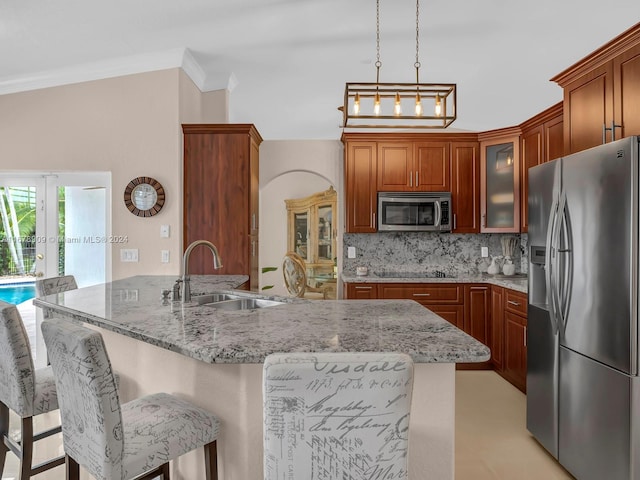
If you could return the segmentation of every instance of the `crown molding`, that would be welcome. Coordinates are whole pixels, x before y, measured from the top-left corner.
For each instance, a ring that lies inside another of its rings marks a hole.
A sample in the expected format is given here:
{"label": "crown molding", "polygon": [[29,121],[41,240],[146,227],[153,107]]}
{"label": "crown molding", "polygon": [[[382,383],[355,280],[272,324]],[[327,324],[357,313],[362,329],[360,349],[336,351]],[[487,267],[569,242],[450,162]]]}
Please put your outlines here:
{"label": "crown molding", "polygon": [[224,89],[231,91],[238,83],[233,73],[217,73],[209,76],[196,60],[187,48],[177,48],[166,51],[150,53],[110,59],[93,62],[19,76],[0,78],[0,95],[15,93],[72,84],[105,79],[134,74],[163,70],[173,68],[181,68],[202,92]]}

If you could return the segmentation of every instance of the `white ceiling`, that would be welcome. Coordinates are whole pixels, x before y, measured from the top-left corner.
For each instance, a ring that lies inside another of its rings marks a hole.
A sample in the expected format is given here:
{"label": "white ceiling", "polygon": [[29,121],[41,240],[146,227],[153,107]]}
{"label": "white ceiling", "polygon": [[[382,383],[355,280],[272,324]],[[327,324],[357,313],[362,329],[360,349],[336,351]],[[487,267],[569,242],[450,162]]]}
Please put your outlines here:
{"label": "white ceiling", "polygon": [[[339,139],[341,115],[336,109],[342,102],[345,82],[375,82],[375,0],[0,0],[0,93],[9,93],[45,85],[47,80],[69,83],[86,80],[91,70],[94,76],[116,71],[119,64],[137,63],[139,68],[158,69],[168,53],[188,49],[202,70],[201,88],[210,89],[230,87],[230,122],[255,124],[265,139]],[[458,83],[458,118],[450,129],[485,130],[518,124],[562,99],[562,90],[549,79],[640,20],[639,0],[598,1],[594,0],[420,0],[420,73],[422,82]],[[415,78],[415,0],[380,0],[381,82],[413,82]]]}

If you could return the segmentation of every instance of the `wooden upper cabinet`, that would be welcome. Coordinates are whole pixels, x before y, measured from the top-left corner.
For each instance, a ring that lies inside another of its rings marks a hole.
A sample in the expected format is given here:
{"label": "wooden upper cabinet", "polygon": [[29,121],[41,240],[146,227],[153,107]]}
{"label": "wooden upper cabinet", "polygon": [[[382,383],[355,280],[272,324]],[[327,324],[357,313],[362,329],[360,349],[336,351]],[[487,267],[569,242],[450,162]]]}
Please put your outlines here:
{"label": "wooden upper cabinet", "polygon": [[369,233],[376,232],[377,196],[376,182],[377,170],[377,147],[375,143],[350,141],[343,138],[345,145],[345,199],[346,225],[345,232],[350,233]]}
{"label": "wooden upper cabinet", "polygon": [[520,177],[521,232],[528,232],[528,170],[532,167],[546,162],[561,157],[563,152],[563,126],[562,101],[544,111],[520,125],[522,132],[521,136],[520,161],[521,166]]}
{"label": "wooden upper cabinet", "polygon": [[481,232],[488,233],[520,232],[520,157],[519,153],[520,145],[520,128],[513,127],[480,134],[481,166],[481,189],[480,196],[481,218]]}
{"label": "wooden upper cabinet", "polygon": [[423,191],[450,191],[450,167],[451,163],[450,154],[450,142],[421,142],[414,145],[414,164],[415,174],[414,185],[416,190]]}
{"label": "wooden upper cabinet", "polygon": [[479,233],[479,152],[476,133],[435,134],[343,133],[342,140],[345,146],[345,177],[346,233],[376,233],[377,192],[428,191],[452,191],[454,233]]}
{"label": "wooden upper cabinet", "polygon": [[640,119],[637,114],[640,103],[640,22],[553,78],[564,90],[564,142],[565,154],[574,153],[619,138],[640,134]]}
{"label": "wooden upper cabinet", "polygon": [[410,191],[414,189],[414,185],[413,180],[414,176],[413,145],[411,142],[381,142],[377,144],[377,168],[378,176],[377,187],[378,191]]}
{"label": "wooden upper cabinet", "polygon": [[406,142],[378,142],[378,191],[449,191],[450,165],[449,142],[421,142],[410,141]]}
{"label": "wooden upper cabinet", "polygon": [[616,124],[621,126],[619,131],[616,131],[616,138],[621,138],[636,135],[640,135],[640,103],[640,45],[636,45],[618,56],[613,60],[614,82],[614,119]]}
{"label": "wooden upper cabinet", "polygon": [[480,170],[479,143],[475,141],[453,141],[451,145],[451,184],[453,219],[452,233],[480,233]]}
{"label": "wooden upper cabinet", "polygon": [[184,138],[184,176],[183,249],[196,240],[208,240],[218,248],[223,264],[222,269],[214,270],[212,256],[208,249],[200,247],[194,250],[190,258],[189,272],[195,274],[250,275],[250,289],[255,290],[258,286],[258,210],[259,146],[262,139],[253,125],[247,124],[184,124],[183,128]]}

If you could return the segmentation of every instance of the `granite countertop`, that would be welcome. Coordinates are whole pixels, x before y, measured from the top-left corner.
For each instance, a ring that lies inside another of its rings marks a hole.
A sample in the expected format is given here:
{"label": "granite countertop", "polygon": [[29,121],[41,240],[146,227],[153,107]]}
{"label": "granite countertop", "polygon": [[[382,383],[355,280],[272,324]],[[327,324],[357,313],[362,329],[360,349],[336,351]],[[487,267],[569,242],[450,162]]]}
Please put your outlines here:
{"label": "granite countertop", "polygon": [[[162,290],[170,289],[177,277],[168,276],[138,276],[34,299],[36,305],[99,327],[210,363],[262,363],[267,355],[276,352],[379,351],[408,353],[418,363],[444,363],[483,362],[491,357],[487,347],[440,317],[412,300],[311,300],[283,297],[260,297],[284,301],[284,304],[260,309],[239,311],[224,311],[194,302],[183,304],[162,299]],[[243,276],[192,276],[192,292],[194,296],[237,287],[248,279]],[[256,297],[255,293],[233,290],[235,294]]]}
{"label": "granite countertop", "polygon": [[526,294],[528,290],[527,276],[523,274],[519,274],[512,276],[500,275],[490,275],[485,273],[477,274],[464,274],[453,277],[446,277],[440,278],[431,276],[427,276],[418,272],[414,273],[407,272],[406,276],[380,276],[372,272],[364,276],[359,276],[352,272],[343,272],[341,275],[343,282],[348,283],[482,283],[496,285],[518,291]]}

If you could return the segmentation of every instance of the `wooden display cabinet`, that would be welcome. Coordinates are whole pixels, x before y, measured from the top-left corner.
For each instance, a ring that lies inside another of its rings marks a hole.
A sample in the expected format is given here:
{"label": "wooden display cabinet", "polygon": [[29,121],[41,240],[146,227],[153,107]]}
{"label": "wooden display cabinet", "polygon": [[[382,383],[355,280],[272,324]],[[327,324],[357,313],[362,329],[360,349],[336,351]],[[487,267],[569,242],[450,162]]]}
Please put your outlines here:
{"label": "wooden display cabinet", "polygon": [[303,198],[285,200],[288,220],[287,233],[287,247],[289,251],[299,254],[305,262],[307,268],[316,273],[326,271],[333,274],[334,260],[337,254],[336,246],[337,230],[337,192],[331,187],[327,190]]}

